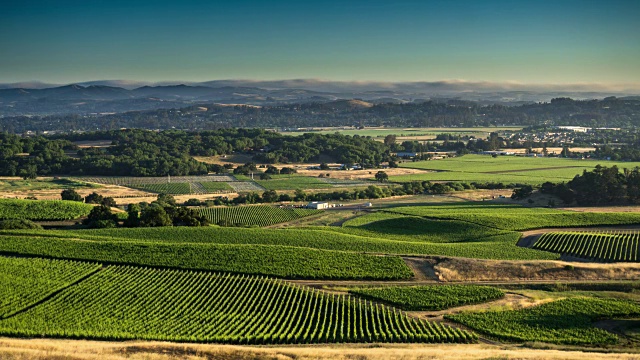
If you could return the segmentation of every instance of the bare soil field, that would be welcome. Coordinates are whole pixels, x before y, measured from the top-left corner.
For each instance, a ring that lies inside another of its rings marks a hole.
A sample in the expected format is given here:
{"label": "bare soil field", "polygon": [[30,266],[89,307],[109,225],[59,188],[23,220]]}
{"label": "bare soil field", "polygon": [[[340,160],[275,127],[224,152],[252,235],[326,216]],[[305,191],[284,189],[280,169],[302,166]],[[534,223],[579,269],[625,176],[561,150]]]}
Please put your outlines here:
{"label": "bare soil field", "polygon": [[632,263],[610,263],[606,264],[592,263],[581,263],[558,261],[513,261],[483,260],[456,258],[447,258],[435,265],[434,269],[440,281],[449,282],[504,281],[524,282],[529,281],[582,281],[625,280],[640,280],[640,264]]}
{"label": "bare soil field", "polygon": [[[408,314],[433,321],[442,321],[444,315],[458,313],[467,311],[471,311],[475,312],[502,309],[514,310],[539,305],[543,303],[551,301],[550,299],[538,300],[534,299],[518,294],[510,293],[506,293],[504,297],[497,300],[484,303],[461,306],[438,311],[407,311]],[[461,325],[456,323],[455,326],[459,326]]]}
{"label": "bare soil field", "polygon": [[[75,189],[83,197],[94,192],[106,197],[112,197],[116,198],[116,202],[120,203],[118,197],[145,197],[152,196],[150,193],[143,191],[125,187],[113,185],[103,185],[99,188]],[[0,192],[0,198],[24,198],[30,196],[35,196],[36,198],[45,200],[60,199],[61,189],[44,189],[42,190],[28,190],[6,191]]]}
{"label": "bare soil field", "polygon": [[[511,202],[510,197],[514,191],[510,189],[499,189],[495,190],[485,189],[478,189],[474,190],[454,192],[450,194],[453,197],[461,199],[467,201],[482,201],[486,200],[499,201],[504,201]],[[501,195],[505,198],[500,198]]]}
{"label": "bare soil field", "polygon": [[[595,151],[595,147],[572,147],[568,149],[570,152],[579,153],[584,153],[588,152]],[[563,149],[562,147],[548,147],[547,150],[549,154],[561,154]],[[508,148],[501,151],[513,152],[517,154],[526,154],[526,149],[519,148],[515,149]],[[540,154],[543,152],[543,148],[532,148],[532,151]]]}
{"label": "bare soil field", "polygon": [[[373,179],[376,172],[381,170],[374,169],[368,170],[353,170],[349,171],[341,170],[306,170],[307,164],[304,169],[298,170],[298,174],[315,177],[317,177],[323,174],[330,174],[329,178],[353,180]],[[390,168],[382,170],[390,176],[405,175],[420,174],[429,173],[429,171],[405,168]]]}
{"label": "bare soil field", "polygon": [[[236,193],[226,193],[224,194],[194,194],[176,195],[172,195],[178,203],[182,203],[190,199],[197,199],[201,201],[212,200],[220,196],[227,197],[231,200],[239,195]],[[147,193],[143,196],[139,197],[133,197],[119,198],[115,199],[118,205],[125,205],[133,203],[146,202],[151,202],[157,200],[157,194],[153,193]]]}
{"label": "bare soil field", "polygon": [[357,344],[282,346],[248,346],[201,344],[185,344],[165,342],[135,341],[121,342],[45,339],[18,339],[0,338],[0,358],[10,360],[42,360],[46,359],[85,360],[93,359],[114,360],[175,360],[179,359],[202,360],[220,360],[224,359],[243,360],[279,360],[296,359],[300,360],[323,359],[345,360],[349,359],[368,360],[389,359],[393,360],[430,359],[519,359],[528,360],[557,359],[576,360],[593,359],[626,360],[639,359],[639,354],[621,353],[606,354],[593,352],[532,349],[516,345],[466,344]]}

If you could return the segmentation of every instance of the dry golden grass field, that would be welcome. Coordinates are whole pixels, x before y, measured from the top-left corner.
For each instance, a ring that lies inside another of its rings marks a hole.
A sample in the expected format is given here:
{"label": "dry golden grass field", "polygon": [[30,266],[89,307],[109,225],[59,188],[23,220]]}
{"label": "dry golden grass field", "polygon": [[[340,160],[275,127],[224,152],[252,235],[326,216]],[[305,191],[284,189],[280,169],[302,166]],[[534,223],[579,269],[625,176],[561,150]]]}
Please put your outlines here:
{"label": "dry golden grass field", "polygon": [[349,359],[370,360],[455,359],[467,360],[474,359],[504,359],[541,360],[545,359],[558,360],[584,360],[588,359],[633,360],[640,359],[640,354],[583,352],[574,350],[565,351],[553,349],[532,349],[514,345],[475,344],[471,345],[442,344],[436,345],[380,344],[356,345],[352,344],[307,346],[291,346],[261,347],[203,344],[180,344],[164,342],[146,342],[142,341],[122,342],[108,342],[44,339],[16,339],[0,338],[0,360],[90,360],[94,359],[109,360],[176,360],[180,359],[199,360],[286,360],[290,359],[305,360],[317,359],[328,360],[345,360]]}

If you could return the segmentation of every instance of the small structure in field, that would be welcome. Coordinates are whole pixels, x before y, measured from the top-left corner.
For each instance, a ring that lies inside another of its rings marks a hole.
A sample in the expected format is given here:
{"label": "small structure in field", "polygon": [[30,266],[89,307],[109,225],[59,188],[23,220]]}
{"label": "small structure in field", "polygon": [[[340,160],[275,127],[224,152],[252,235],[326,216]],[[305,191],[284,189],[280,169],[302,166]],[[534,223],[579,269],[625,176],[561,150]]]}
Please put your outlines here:
{"label": "small structure in field", "polygon": [[325,209],[329,208],[329,203],[325,202],[322,202],[314,201],[308,203],[307,208],[312,209],[317,209],[322,210],[320,209]]}

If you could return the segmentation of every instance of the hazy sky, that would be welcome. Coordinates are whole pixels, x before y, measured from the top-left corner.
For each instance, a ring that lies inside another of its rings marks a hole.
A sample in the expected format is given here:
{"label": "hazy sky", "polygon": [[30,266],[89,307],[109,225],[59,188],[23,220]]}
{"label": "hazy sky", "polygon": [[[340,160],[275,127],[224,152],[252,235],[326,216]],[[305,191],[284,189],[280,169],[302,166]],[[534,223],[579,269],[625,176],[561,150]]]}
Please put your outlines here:
{"label": "hazy sky", "polygon": [[526,83],[640,83],[640,0],[618,1],[563,0],[511,1],[472,0],[412,1],[341,0],[337,1],[278,1],[112,0],[52,1],[6,0],[0,2],[0,82],[36,80],[59,83],[104,79],[125,79],[150,81],[171,80],[200,81],[218,79],[273,79],[318,78],[332,80],[424,81],[459,79],[474,81],[516,81]]}

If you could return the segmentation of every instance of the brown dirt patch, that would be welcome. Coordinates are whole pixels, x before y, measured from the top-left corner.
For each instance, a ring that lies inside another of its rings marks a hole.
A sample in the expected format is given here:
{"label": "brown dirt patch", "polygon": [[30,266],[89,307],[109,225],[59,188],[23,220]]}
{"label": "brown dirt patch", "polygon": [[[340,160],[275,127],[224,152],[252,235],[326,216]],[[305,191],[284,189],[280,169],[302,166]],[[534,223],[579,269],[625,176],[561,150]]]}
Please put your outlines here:
{"label": "brown dirt patch", "polygon": [[[151,196],[150,193],[130,188],[113,185],[103,185],[99,188],[80,188],[74,189],[83,197],[95,192],[106,197],[114,197],[118,203],[119,197],[129,196],[144,197]],[[28,196],[34,196],[40,199],[49,200],[60,199],[60,196],[62,189],[44,189],[42,190],[31,190],[5,191],[0,194],[0,198],[24,198]]]}
{"label": "brown dirt patch", "polygon": [[408,313],[414,316],[426,319],[439,321],[443,320],[443,316],[449,314],[454,314],[469,311],[476,312],[500,309],[511,310],[519,309],[539,305],[542,301],[535,300],[519,294],[506,293],[504,297],[497,300],[479,304],[461,306],[439,311],[408,311]]}
{"label": "brown dirt patch", "polygon": [[420,174],[429,173],[429,171],[405,168],[397,168],[378,170],[380,169],[360,170],[353,170],[349,171],[341,170],[307,170],[308,167],[313,165],[305,164],[305,169],[298,169],[298,173],[307,176],[317,177],[322,174],[330,174],[329,178],[353,180],[369,180],[373,179],[377,171],[384,171],[390,176]]}
{"label": "brown dirt patch", "polygon": [[405,257],[403,259],[404,261],[414,273],[414,280],[418,281],[431,280],[439,280],[434,270],[434,266],[438,262],[432,259]]}
{"label": "brown dirt patch", "polygon": [[[588,152],[595,151],[595,147],[570,147],[569,150],[570,152],[579,153],[583,153]],[[562,147],[548,147],[547,150],[549,154],[561,154],[563,149]],[[506,149],[501,149],[504,151],[513,152],[517,154],[526,154],[526,149],[519,148],[513,149],[508,148]],[[532,152],[543,154],[543,148],[532,148]]]}
{"label": "brown dirt patch", "polygon": [[[493,190],[485,189],[476,189],[478,190],[473,190],[456,192],[450,193],[451,196],[468,201],[484,201],[488,200],[495,201],[512,201],[510,198],[514,190],[508,189]],[[500,198],[500,196],[504,196],[504,198]]]}
{"label": "brown dirt patch", "polygon": [[434,268],[440,280],[450,282],[479,281],[583,281],[606,280],[640,280],[640,264],[632,263],[616,263],[610,264],[588,263],[580,263],[560,261],[513,261],[483,260],[456,258],[448,258],[439,262]]}

